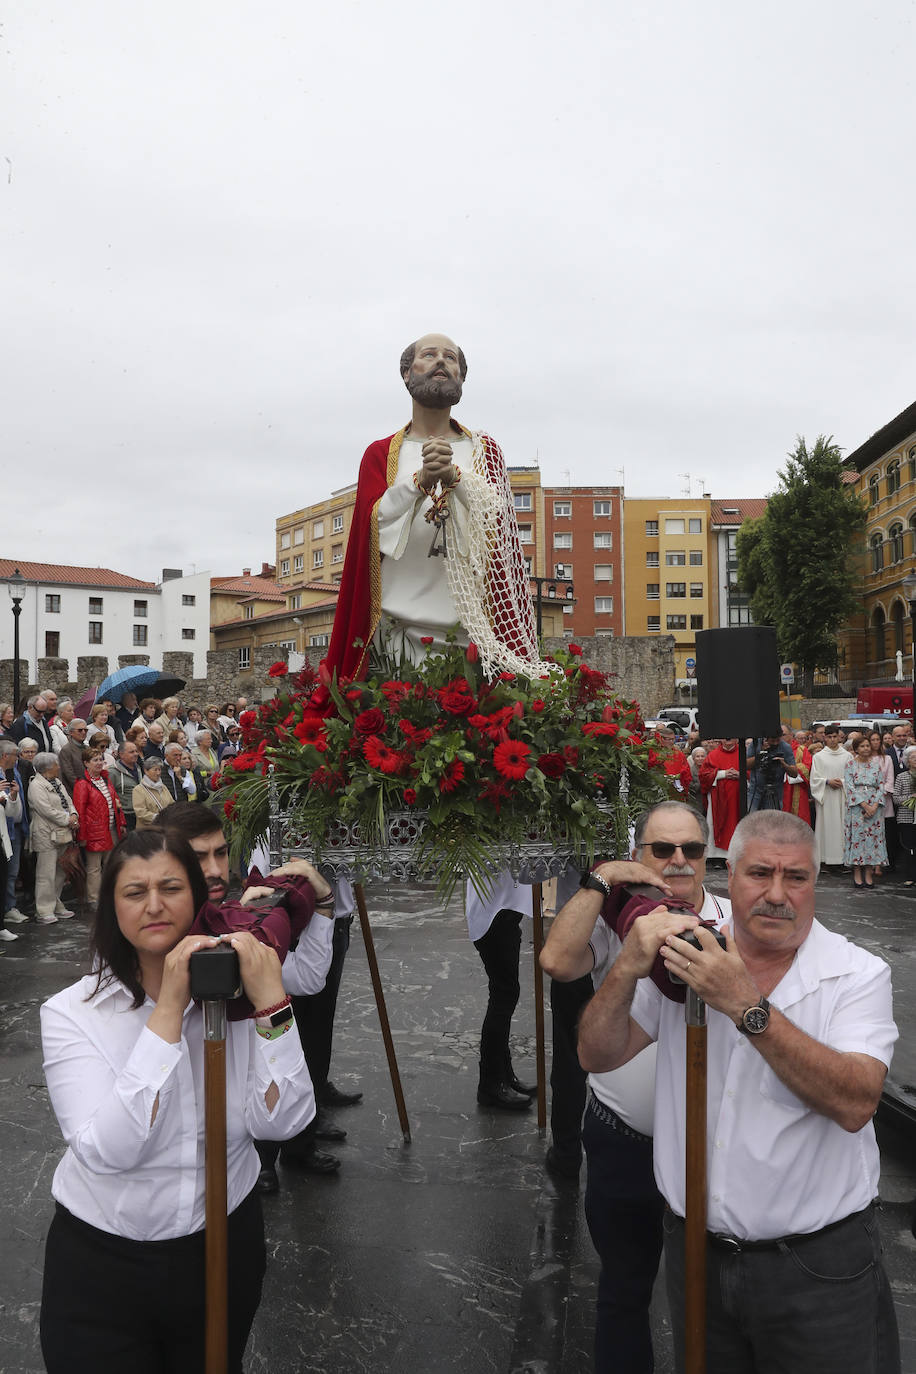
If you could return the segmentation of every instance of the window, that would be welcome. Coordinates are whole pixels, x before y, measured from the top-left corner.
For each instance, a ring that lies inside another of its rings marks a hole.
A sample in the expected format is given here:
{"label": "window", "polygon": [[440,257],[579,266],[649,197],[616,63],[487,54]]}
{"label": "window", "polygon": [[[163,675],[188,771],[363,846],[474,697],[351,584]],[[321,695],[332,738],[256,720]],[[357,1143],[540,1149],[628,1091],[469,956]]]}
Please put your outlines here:
{"label": "window", "polygon": [[331,580],[332,584],[337,585],[341,583],[342,577],[341,573],[337,572],[337,573],[332,574]]}
{"label": "window", "polygon": [[132,641],[134,646],[141,647],[147,646],[148,642],[148,626],[144,624],[135,624],[133,627]]}
{"label": "window", "polygon": [[594,599],[594,608],[596,613],[600,614],[613,612],[613,597],[609,596],[596,596]]}
{"label": "window", "polygon": [[280,534],[280,548],[285,550],[290,548],[290,533],[287,531]]}
{"label": "window", "polygon": [[611,517],[611,501],[597,500],[593,502],[593,514],[594,518]]}
{"label": "window", "polygon": [[660,584],[656,583],[646,584],[646,593],[647,599],[660,599]]}
{"label": "window", "polygon": [[659,528],[658,521],[647,520],[645,523],[645,533],[647,537],[657,537],[659,533]]}
{"label": "window", "polygon": [[281,561],[280,568],[280,572],[281,576],[288,576],[290,572],[290,561],[288,558]]}
{"label": "window", "polygon": [[245,647],[240,647],[238,651],[238,667],[240,671],[250,669],[251,653],[250,647]]}
{"label": "window", "polygon": [[98,621],[90,621],[88,628],[88,644],[100,644],[103,642],[102,635],[102,622]]}
{"label": "window", "polygon": [[700,582],[690,582],[690,598],[702,598],[704,595],[704,584]]}
{"label": "window", "polygon": [[659,556],[658,552],[647,552],[646,557],[646,566],[649,568],[659,568]]}
{"label": "window", "polygon": [[332,533],[342,533],[344,526],[344,518],[342,514],[337,514],[332,517]]}
{"label": "window", "polygon": [[884,565],[883,550],[883,536],[879,533],[875,533],[870,540],[870,545],[872,556],[872,571],[876,573],[881,571]]}
{"label": "window", "polygon": [[665,556],[665,562],[666,566],[686,566],[686,553],[683,551],[668,551]]}
{"label": "window", "polygon": [[295,611],[301,609],[302,601],[301,594],[292,594],[288,599],[288,609]]}
{"label": "window", "polygon": [[660,616],[648,616],[646,628],[648,633],[660,632]]}
{"label": "window", "polygon": [[520,542],[524,544],[529,543],[533,543],[533,537],[532,532],[533,528],[531,524],[518,525]]}
{"label": "window", "polygon": [[688,518],[688,533],[695,534],[702,533],[702,522],[701,518]]}
{"label": "window", "polygon": [[903,533],[903,527],[901,523],[896,523],[890,527],[888,534],[888,538],[890,545],[890,553],[891,561],[896,562],[902,561],[904,556]]}
{"label": "window", "polygon": [[691,630],[703,630],[704,615],[690,615],[690,626]]}
{"label": "window", "polygon": [[331,554],[331,561],[334,565],[342,562],[344,557],[342,544],[332,545]]}
{"label": "window", "polygon": [[310,636],[309,641],[310,647],[325,647],[329,645],[329,635],[325,633],[323,634],[315,634]]}
{"label": "window", "polygon": [[323,538],[324,534],[324,520],[320,520],[313,523],[312,534],[313,539]]}
{"label": "window", "polygon": [[916,480],[916,447],[909,449],[908,458],[908,480],[912,482]]}
{"label": "window", "polygon": [[594,581],[613,581],[613,566],[609,564],[596,564],[594,567]]}
{"label": "window", "polygon": [[196,606],[196,595],[192,594],[183,594],[181,600],[181,605],[184,607],[192,607]]}
{"label": "window", "polygon": [[301,546],[304,542],[304,527],[299,527],[294,530],[293,535],[293,542],[295,546]]}
{"label": "window", "polygon": [[887,469],[887,493],[889,497],[894,494],[899,490],[901,483],[899,460],[894,459],[890,462]]}
{"label": "window", "polygon": [[681,518],[666,518],[664,524],[666,534],[685,534],[685,521]]}
{"label": "window", "polygon": [[[563,607],[563,611],[564,615],[572,615],[574,608],[570,603],[564,601]],[[565,630],[564,633],[568,633]]]}
{"label": "window", "polygon": [[59,614],[61,606],[60,598],[60,594],[45,594],[45,613]]}
{"label": "window", "polygon": [[879,478],[878,474],[873,474],[869,479],[869,499],[870,505],[875,506],[879,500],[879,489],[878,491]]}
{"label": "window", "polygon": [[323,549],[315,549],[313,552],[313,569],[319,568],[323,567]]}
{"label": "window", "polygon": [[253,619],[254,615],[254,609],[253,605],[249,604],[243,607],[243,618],[247,620]]}
{"label": "window", "polygon": [[681,598],[686,597],[687,592],[686,587],[686,583],[682,582],[666,582],[666,596],[670,598]]}
{"label": "window", "polygon": [[524,561],[525,571],[526,575],[531,576],[532,574],[532,557],[524,557]]}
{"label": "window", "polygon": [[573,564],[558,563],[554,565],[554,576],[558,579],[572,579],[573,575]]}
{"label": "window", "polygon": [[148,617],[148,602],[145,600],[134,600],[133,607],[133,615],[136,620]]}
{"label": "window", "polygon": [[572,532],[563,533],[555,532],[553,536],[553,547],[556,549],[572,549]]}
{"label": "window", "polygon": [[571,518],[571,501],[554,501],[553,506],[553,513],[555,517],[562,518]]}
{"label": "window", "polygon": [[293,559],[293,573],[302,573],[304,570],[304,555],[296,555]]}
{"label": "window", "polygon": [[666,616],[666,629],[671,630],[686,629],[686,615],[670,614]]}
{"label": "window", "polygon": [[691,550],[689,553],[689,560],[690,566],[703,566],[703,554],[702,550]]}
{"label": "window", "polygon": [[60,632],[54,631],[45,631],[45,657],[58,657],[60,648]]}
{"label": "window", "polygon": [[296,641],[281,641],[277,644],[279,649],[288,652],[295,652],[297,648]]}
{"label": "window", "polygon": [[532,507],[532,497],[530,492],[523,493],[517,492],[513,494],[514,507],[516,511],[531,511]]}
{"label": "window", "polygon": [[103,614],[103,598],[99,597],[89,597],[89,616],[98,616]]}
{"label": "window", "polygon": [[196,632],[194,628],[184,627],[182,629],[182,640],[194,640],[196,637]]}
{"label": "window", "polygon": [[595,531],[593,537],[593,547],[597,549],[611,549],[613,546],[613,536],[611,532],[607,531]]}

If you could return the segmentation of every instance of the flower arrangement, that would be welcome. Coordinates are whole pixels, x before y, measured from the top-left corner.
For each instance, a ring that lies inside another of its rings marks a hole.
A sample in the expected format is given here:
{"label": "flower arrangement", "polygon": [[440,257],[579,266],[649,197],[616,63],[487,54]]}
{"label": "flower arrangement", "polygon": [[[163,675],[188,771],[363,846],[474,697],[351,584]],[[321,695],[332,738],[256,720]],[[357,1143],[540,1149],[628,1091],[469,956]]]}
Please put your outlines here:
{"label": "flower arrangement", "polygon": [[665,772],[652,735],[647,737],[638,705],[615,696],[608,676],[588,666],[575,643],[553,656],[554,672],[533,682],[504,673],[490,682],[479,672],[477,648],[450,644],[415,666],[384,652],[375,658],[365,681],[339,681],[309,667],[289,681],[280,662],[269,671],[279,684],[276,696],[242,720],[244,752],[223,762],[219,783],[234,854],[244,854],[268,828],[270,800],[269,764],[278,804],[311,839],[319,862],[324,838],[333,822],[356,823],[367,846],[384,845],[386,819],[399,812],[424,812],[426,821],[414,858],[419,870],[437,873],[444,894],[465,874],[483,892],[489,884],[497,847],[522,843],[533,836],[558,847],[570,846],[590,861],[595,853],[625,851],[630,816],[667,795]]}

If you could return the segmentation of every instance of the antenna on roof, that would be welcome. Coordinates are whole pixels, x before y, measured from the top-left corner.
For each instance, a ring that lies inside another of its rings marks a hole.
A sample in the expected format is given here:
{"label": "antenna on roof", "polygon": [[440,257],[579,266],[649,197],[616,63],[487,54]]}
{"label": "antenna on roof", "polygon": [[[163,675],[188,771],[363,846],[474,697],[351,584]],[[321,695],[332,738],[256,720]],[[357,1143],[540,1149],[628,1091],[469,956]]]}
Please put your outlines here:
{"label": "antenna on roof", "polygon": [[683,474],[677,474],[685,481],[685,488],[683,494],[686,498],[690,499],[691,487],[691,476],[688,472]]}

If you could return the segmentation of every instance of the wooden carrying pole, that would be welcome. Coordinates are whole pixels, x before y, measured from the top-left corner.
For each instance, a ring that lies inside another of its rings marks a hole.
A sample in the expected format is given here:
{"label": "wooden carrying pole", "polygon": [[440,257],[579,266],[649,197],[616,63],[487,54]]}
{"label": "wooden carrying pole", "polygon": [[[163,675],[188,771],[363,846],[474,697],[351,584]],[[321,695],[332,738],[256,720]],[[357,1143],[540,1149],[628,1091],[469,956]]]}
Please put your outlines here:
{"label": "wooden carrying pole", "polygon": [[685,1008],[686,1024],[686,1198],[685,1245],[685,1374],[706,1374],[706,1228],[707,1206],[706,1157],[707,1049],[706,1005],[689,986]]}
{"label": "wooden carrying pole", "polygon": [[543,973],[540,962],[540,956],[543,943],[543,919],[542,884],[538,882],[532,885],[533,944],[534,956],[534,989],[536,1045],[537,1105],[537,1126],[542,1129],[546,1127],[546,1084]]}
{"label": "wooden carrying pole", "polygon": [[205,1374],[226,1374],[228,1357],[227,1318],[228,1249],[227,1244],[227,1144],[226,1119],[226,1001],[208,999],[203,1002],[205,1030],[204,1051],[205,1083],[205,1243],[206,1297]]}
{"label": "wooden carrying pole", "polygon": [[360,920],[360,924],[384,1043],[400,1126],[405,1144],[412,1142],[405,1101],[387,1011],[362,883],[354,883],[353,888]]}

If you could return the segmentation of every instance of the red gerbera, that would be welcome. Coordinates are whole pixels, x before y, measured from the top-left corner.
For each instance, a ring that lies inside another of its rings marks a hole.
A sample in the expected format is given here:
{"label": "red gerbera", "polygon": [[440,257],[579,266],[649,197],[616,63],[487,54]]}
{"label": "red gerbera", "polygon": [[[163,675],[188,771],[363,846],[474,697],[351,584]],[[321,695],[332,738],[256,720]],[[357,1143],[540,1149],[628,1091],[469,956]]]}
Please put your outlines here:
{"label": "red gerbera", "polygon": [[465,769],[462,761],[454,759],[446,768],[439,781],[439,792],[445,793],[454,791],[464,776]]}
{"label": "red gerbera", "polygon": [[369,765],[389,775],[395,775],[401,772],[407,762],[405,755],[393,750],[376,736],[370,736],[363,742],[363,753]]}
{"label": "red gerbera", "polygon": [[271,678],[278,678],[286,676],[288,671],[288,664],[283,661],[277,661],[272,664],[268,670],[268,676]]}
{"label": "red gerbera", "polygon": [[568,653],[572,656],[582,656],[582,648],[578,644],[570,643],[567,647]]}
{"label": "red gerbera", "polygon": [[494,750],[493,758],[494,766],[501,775],[514,780],[518,780],[524,777],[528,767],[527,758],[530,753],[530,746],[521,741],[508,740],[498,744]]}
{"label": "red gerbera", "polygon": [[397,680],[390,680],[381,684],[380,689],[390,704],[394,704],[410,694],[411,690],[410,684]]}
{"label": "red gerbera", "polygon": [[326,739],[325,722],[322,717],[314,715],[305,715],[302,720],[294,727],[293,733],[302,744],[310,744],[318,747],[322,745],[326,749]]}
{"label": "red gerbera", "polygon": [[619,725],[605,722],[588,722],[582,726],[582,734],[589,736],[602,736],[613,737],[617,735],[619,731]]}

